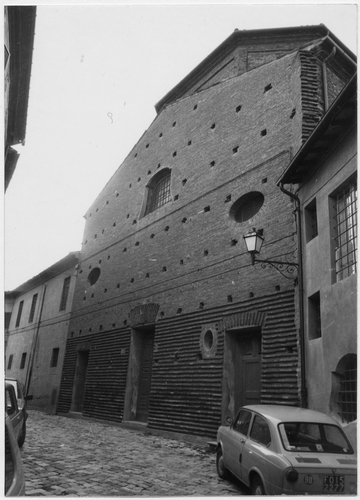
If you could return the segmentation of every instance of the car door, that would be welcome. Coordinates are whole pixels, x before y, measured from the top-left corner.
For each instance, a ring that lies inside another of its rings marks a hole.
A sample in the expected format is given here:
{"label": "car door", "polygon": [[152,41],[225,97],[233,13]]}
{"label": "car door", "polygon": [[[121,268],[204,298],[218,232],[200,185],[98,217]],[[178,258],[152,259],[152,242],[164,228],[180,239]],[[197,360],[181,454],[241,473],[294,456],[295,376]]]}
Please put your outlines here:
{"label": "car door", "polygon": [[5,387],[5,391],[6,411],[9,417],[13,427],[15,436],[18,441],[18,439],[22,428],[23,422],[23,414],[18,410],[17,401],[15,394],[14,388],[10,385]]}
{"label": "car door", "polygon": [[241,466],[243,446],[246,441],[252,417],[252,412],[246,409],[241,409],[229,431],[228,438],[228,442],[226,447],[224,447],[224,459],[227,466],[232,473],[240,479],[241,479]]}
{"label": "car door", "polygon": [[249,473],[252,468],[259,470],[266,482],[268,481],[273,482],[271,476],[275,472],[275,468],[272,463],[273,453],[269,448],[271,444],[271,435],[268,423],[265,418],[257,414],[255,414],[250,430],[249,437],[244,445],[242,456],[241,468],[242,480],[247,484],[249,484]]}

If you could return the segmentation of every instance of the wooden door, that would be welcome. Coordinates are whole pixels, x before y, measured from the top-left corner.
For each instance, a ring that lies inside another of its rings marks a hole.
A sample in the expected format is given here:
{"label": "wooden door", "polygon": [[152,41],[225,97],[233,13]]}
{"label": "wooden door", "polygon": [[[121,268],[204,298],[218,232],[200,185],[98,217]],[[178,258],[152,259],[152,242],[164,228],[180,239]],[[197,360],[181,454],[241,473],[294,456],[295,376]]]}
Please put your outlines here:
{"label": "wooden door", "polygon": [[259,332],[254,332],[251,334],[240,334],[237,339],[236,344],[235,377],[234,393],[236,410],[242,406],[250,404],[256,404],[260,403],[261,379],[261,336]]}
{"label": "wooden door", "polygon": [[139,383],[137,411],[136,420],[146,422],[148,418],[149,398],[150,396],[151,382],[152,364],[153,354],[154,334],[151,332],[142,334],[144,336],[139,379]]}
{"label": "wooden door", "polygon": [[73,393],[71,411],[80,412],[82,413],[83,409],[85,387],[88,362],[89,358],[89,353],[88,349],[83,351],[78,351],[76,371],[74,381]]}

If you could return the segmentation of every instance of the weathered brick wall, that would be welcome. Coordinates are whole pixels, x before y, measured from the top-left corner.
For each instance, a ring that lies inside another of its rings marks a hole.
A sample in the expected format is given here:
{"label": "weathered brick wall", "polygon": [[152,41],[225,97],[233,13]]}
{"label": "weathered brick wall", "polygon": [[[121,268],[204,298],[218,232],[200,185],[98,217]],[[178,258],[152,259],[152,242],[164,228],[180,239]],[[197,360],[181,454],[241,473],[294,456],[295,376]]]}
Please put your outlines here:
{"label": "weathered brick wall", "polygon": [[[81,261],[68,340],[68,361],[64,367],[60,411],[69,411],[76,358],[75,345],[86,336],[97,349],[91,348],[83,414],[118,420],[121,416],[126,380],[126,354],[123,360],[122,370],[114,371],[115,380],[123,389],[116,394],[116,406],[103,402],[103,389],[108,383],[105,365],[112,359],[118,363],[120,341],[123,350],[129,339],[129,312],[140,304],[153,303],[159,305],[156,324],[153,375],[150,402],[149,426],[206,435],[214,434],[221,415],[221,341],[216,359],[202,363],[196,361],[201,325],[209,321],[219,321],[231,311],[245,311],[256,307],[252,302],[265,300],[264,309],[272,319],[263,330],[263,346],[262,401],[298,404],[298,344],[294,300],[294,283],[272,269],[252,267],[242,237],[252,227],[264,230],[265,241],[261,258],[296,260],[296,239],[292,201],[277,188],[276,181],[301,143],[305,113],[311,114],[305,105],[302,58],[294,53],[168,105],[156,118],[87,212]],[[163,168],[171,168],[171,201],[151,214],[141,217],[145,189],[153,175]],[[230,217],[230,209],[235,201],[250,191],[261,192],[265,203],[249,221],[239,224]],[[101,271],[98,281],[91,286],[88,280],[89,272],[96,267]],[[174,348],[185,354],[182,362],[171,358]],[[162,385],[165,367],[168,379],[166,388]]]}
{"label": "weathered brick wall", "polygon": [[[231,80],[166,108],[154,122],[88,212],[72,322],[70,329],[76,335],[80,329],[98,331],[101,324],[104,330],[115,323],[117,328],[126,319],[133,304],[153,296],[157,298],[168,289],[203,280],[239,265],[240,254],[244,266],[250,263],[241,237],[251,226],[264,227],[267,245],[282,237],[291,235],[293,231],[292,203],[274,184],[289,160],[287,149],[292,140],[291,133],[293,98],[289,79],[293,56],[289,56],[271,64],[265,70],[259,69]],[[173,201],[139,220],[145,187],[159,165],[173,169],[171,186]],[[232,203],[243,194],[254,190],[262,192],[265,197],[264,206],[254,219],[240,225],[230,219],[229,212]],[[214,305],[217,300],[208,287],[197,301],[187,293],[182,310],[196,309],[200,300]],[[100,267],[101,275],[97,283],[91,287],[87,280],[91,267]],[[282,241],[269,247],[272,254],[286,253]],[[233,287],[224,286],[223,297],[227,297]],[[270,84],[272,88],[265,92],[265,87]]]}

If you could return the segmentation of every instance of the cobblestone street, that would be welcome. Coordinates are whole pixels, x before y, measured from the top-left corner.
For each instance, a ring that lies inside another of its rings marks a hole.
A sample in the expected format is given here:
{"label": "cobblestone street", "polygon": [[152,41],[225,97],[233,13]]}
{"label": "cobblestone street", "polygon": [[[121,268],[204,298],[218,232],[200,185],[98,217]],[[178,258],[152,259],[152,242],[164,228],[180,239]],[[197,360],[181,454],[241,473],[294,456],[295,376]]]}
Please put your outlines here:
{"label": "cobblestone street", "polygon": [[165,438],[155,435],[90,421],[63,417],[30,410],[27,425],[27,436],[21,453],[25,472],[27,496],[170,496],[228,496],[249,494],[248,490],[235,480],[223,481],[218,478],[215,465],[215,456],[208,447]]}

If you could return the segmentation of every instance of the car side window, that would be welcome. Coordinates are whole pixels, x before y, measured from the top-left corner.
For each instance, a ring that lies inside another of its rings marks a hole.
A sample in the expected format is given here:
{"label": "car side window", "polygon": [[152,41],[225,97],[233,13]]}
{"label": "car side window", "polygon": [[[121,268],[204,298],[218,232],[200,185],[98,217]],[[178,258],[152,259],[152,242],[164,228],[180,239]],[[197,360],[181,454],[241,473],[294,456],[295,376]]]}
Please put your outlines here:
{"label": "car side window", "polygon": [[247,436],[249,427],[251,420],[252,414],[250,411],[246,410],[241,410],[234,424],[233,429],[238,432]]}
{"label": "car side window", "polygon": [[264,418],[256,414],[254,421],[250,434],[250,438],[266,446],[269,446],[271,442],[271,436],[268,424]]}
{"label": "car side window", "polygon": [[16,404],[13,396],[13,392],[10,391],[10,389],[6,388],[6,411],[9,416],[13,415],[16,411]]}

